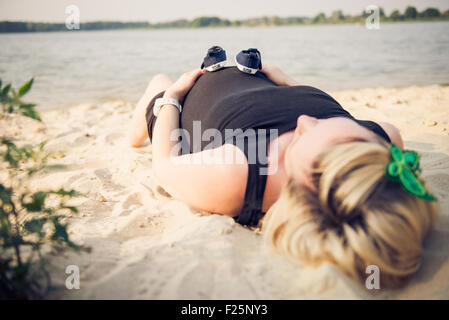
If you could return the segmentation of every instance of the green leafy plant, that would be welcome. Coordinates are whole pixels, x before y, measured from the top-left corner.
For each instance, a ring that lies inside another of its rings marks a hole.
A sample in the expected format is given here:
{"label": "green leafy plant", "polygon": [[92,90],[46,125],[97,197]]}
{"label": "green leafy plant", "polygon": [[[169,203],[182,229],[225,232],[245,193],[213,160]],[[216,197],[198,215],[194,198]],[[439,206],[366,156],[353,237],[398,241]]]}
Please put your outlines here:
{"label": "green leafy plant", "polygon": [[[30,178],[43,170],[52,170],[64,168],[59,164],[48,165],[48,160],[52,154],[44,151],[46,141],[42,142],[36,147],[29,145],[19,147],[9,139],[5,137],[0,137],[0,299],[37,299],[45,297],[51,285],[51,280],[43,253],[44,249],[59,251],[65,248],[69,248],[77,251],[90,249],[78,245],[71,241],[68,232],[67,216],[78,212],[77,207],[67,205],[67,199],[80,195],[74,190],[68,190],[61,188],[54,190],[30,191]],[[35,104],[25,104],[19,99],[31,89],[33,78],[16,91],[8,85],[1,89],[2,84],[0,80],[0,101],[4,112],[19,112],[28,117],[41,121],[39,114],[34,109]]]}
{"label": "green leafy plant", "polygon": [[35,110],[36,104],[23,102],[21,99],[24,95],[28,93],[32,86],[34,81],[34,77],[20,87],[18,91],[13,88],[10,83],[2,87],[2,81],[0,78],[0,104],[2,108],[2,112],[0,115],[0,120],[5,114],[10,113],[18,112],[26,116],[32,118],[39,121],[42,121],[38,112]]}
{"label": "green leafy plant", "polygon": [[0,157],[8,178],[8,184],[0,182],[0,298],[13,298],[30,299],[41,298],[45,296],[50,285],[50,277],[45,267],[45,261],[41,253],[42,249],[46,247],[57,250],[67,247],[78,251],[82,248],[70,240],[67,229],[68,225],[66,221],[67,213],[78,213],[77,208],[66,204],[67,199],[78,195],[75,190],[67,190],[60,188],[56,190],[38,191],[33,192],[28,189],[28,182],[30,177],[43,169],[51,170],[61,168],[61,165],[47,165],[47,160],[50,154],[43,151],[46,142],[42,142],[35,150],[30,146],[18,147],[9,140],[2,138]]}

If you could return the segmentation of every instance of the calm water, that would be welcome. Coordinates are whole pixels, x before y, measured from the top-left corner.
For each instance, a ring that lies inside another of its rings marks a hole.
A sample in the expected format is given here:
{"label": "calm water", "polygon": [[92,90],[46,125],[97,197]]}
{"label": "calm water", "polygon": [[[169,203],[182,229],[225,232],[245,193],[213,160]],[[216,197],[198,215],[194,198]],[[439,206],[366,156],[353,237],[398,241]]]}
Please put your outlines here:
{"label": "calm water", "polygon": [[215,44],[221,45],[232,59],[239,50],[256,47],[262,52],[262,61],[268,61],[279,66],[289,74],[305,84],[316,86],[324,90],[348,89],[361,87],[421,85],[449,83],[449,22],[432,23],[411,23],[381,24],[381,30],[368,30],[363,26],[350,25],[255,28],[198,29],[142,31],[110,31],[21,34],[0,34],[0,76],[4,82],[12,82],[17,86],[32,76],[36,78],[34,88],[27,98],[43,107],[65,106],[71,104],[102,101],[113,98],[137,101],[151,77],[157,73],[166,73],[175,78],[185,71],[199,67],[208,48]]}

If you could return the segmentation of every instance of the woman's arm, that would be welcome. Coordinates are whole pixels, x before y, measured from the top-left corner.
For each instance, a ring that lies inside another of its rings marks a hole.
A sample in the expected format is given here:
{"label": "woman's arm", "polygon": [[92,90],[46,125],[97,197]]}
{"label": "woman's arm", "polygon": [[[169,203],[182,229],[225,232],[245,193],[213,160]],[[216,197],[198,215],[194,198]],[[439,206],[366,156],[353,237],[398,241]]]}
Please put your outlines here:
{"label": "woman's arm", "polygon": [[154,96],[170,87],[174,82],[174,81],[164,74],[157,74],[152,78],[145,91],[145,92],[138,102],[134,111],[132,119],[129,125],[127,136],[127,145],[131,147],[136,148],[140,147],[145,140],[148,139],[147,122],[145,117],[148,105]]}
{"label": "woman's arm", "polygon": [[280,68],[270,64],[265,63],[264,62],[263,67],[260,71],[265,74],[268,78],[278,85],[281,86],[294,86],[299,85],[299,82],[298,82],[294,79],[286,75]]}
{"label": "woman's arm", "polygon": [[378,123],[387,134],[390,138],[391,142],[392,142],[398,147],[402,149],[404,148],[404,144],[398,128],[396,128],[393,124],[386,122],[378,122]]}
{"label": "woman's arm", "polygon": [[[153,169],[162,187],[174,197],[198,209],[234,216],[238,214],[241,208],[246,187],[247,169],[246,157],[239,149],[232,145],[227,144],[217,148],[196,153],[183,155],[178,154],[178,141],[171,139],[172,133],[179,129],[179,112],[175,106],[166,105],[161,108],[154,127],[152,143],[153,159]],[[190,89],[201,74],[201,70],[195,70],[184,74],[170,87],[166,91],[164,96],[176,99],[182,103],[185,95]],[[225,160],[228,159],[235,159],[231,162]]]}

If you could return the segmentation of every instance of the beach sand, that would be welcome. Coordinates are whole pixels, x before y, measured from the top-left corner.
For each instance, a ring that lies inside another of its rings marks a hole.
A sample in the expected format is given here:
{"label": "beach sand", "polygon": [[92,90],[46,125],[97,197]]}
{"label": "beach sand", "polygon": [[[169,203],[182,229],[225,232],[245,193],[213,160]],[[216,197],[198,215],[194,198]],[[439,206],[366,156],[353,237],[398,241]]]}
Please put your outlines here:
{"label": "beach sand", "polygon": [[[80,213],[70,218],[70,235],[75,242],[91,247],[91,253],[76,253],[69,251],[47,255],[50,265],[53,287],[48,297],[68,299],[267,299],[449,299],[449,87],[431,86],[427,87],[381,88],[330,92],[341,104],[357,118],[391,122],[399,128],[404,139],[406,148],[417,150],[422,156],[423,174],[439,199],[442,210],[434,232],[426,242],[423,263],[419,271],[405,288],[396,290],[378,290],[367,290],[346,277],[336,268],[327,264],[314,268],[294,263],[264,247],[260,233],[240,226],[228,217],[217,215],[206,215],[196,212],[183,203],[164,196],[158,187],[151,168],[152,152],[148,140],[141,148],[135,149],[125,146],[125,134],[134,107],[132,103],[117,101],[100,104],[85,104],[61,110],[41,111],[45,125],[21,116],[13,116],[0,121],[0,134],[12,137],[17,144],[26,143],[36,144],[48,138],[47,150],[63,152],[50,162],[66,164],[65,170],[40,172],[31,182],[32,188],[41,189],[63,187],[83,192],[88,196],[72,199],[71,203],[78,205]],[[65,270],[67,265],[77,265],[80,270],[80,290],[65,289]]]}

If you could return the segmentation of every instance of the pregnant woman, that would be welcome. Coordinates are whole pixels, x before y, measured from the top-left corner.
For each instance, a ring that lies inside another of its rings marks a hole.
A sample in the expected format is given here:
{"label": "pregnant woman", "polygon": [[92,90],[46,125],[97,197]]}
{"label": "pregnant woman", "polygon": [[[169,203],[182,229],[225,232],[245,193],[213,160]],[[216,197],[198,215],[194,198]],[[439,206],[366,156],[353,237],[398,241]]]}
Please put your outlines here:
{"label": "pregnant woman", "polygon": [[[375,265],[379,268],[382,287],[395,287],[403,285],[419,268],[422,254],[422,243],[431,230],[438,212],[438,207],[434,197],[425,189],[424,183],[419,177],[419,160],[415,152],[403,150],[403,142],[397,129],[392,124],[356,119],[327,94],[313,87],[300,85],[275,66],[265,64],[256,74],[247,74],[234,67],[226,67],[214,72],[199,69],[183,74],[175,83],[166,75],[158,75],[153,78],[135,110],[129,133],[129,144],[137,148],[149,137],[152,144],[153,169],[162,187],[174,197],[197,209],[230,216],[244,226],[261,226],[266,241],[285,255],[312,265],[328,262],[335,264],[348,275],[365,283],[367,266]],[[153,107],[157,98],[167,98],[161,106]]]}

